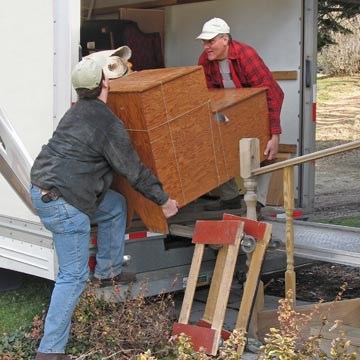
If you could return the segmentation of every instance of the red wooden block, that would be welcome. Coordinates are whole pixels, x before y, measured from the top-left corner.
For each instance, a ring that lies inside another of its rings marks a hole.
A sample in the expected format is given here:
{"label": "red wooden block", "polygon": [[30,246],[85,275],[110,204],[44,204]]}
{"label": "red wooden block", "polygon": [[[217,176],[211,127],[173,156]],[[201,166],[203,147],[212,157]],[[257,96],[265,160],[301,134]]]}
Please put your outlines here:
{"label": "red wooden block", "polygon": [[196,222],[192,243],[205,244],[234,244],[236,236],[238,229],[239,221],[234,221],[234,219],[230,219],[230,221],[224,220],[200,220]]}
{"label": "red wooden block", "polygon": [[203,327],[195,326],[197,325],[182,324],[175,322],[173,326],[172,335],[179,335],[183,333],[189,336],[191,339],[195,350],[198,351],[203,348],[206,354],[211,354],[215,338],[216,331],[212,329]]}
{"label": "red wooden block", "polygon": [[[201,318],[198,322],[198,326],[207,328],[211,328],[211,323],[208,322],[202,319]],[[231,334],[231,332],[224,329],[222,329],[221,332],[221,338],[224,340],[228,340]]]}
{"label": "red wooden block", "polygon": [[253,236],[254,238],[258,240],[262,240],[264,238],[266,227],[266,223],[260,222],[246,218],[237,216],[235,215],[224,213],[223,216],[223,220],[235,220],[244,222],[244,230],[245,234]]}

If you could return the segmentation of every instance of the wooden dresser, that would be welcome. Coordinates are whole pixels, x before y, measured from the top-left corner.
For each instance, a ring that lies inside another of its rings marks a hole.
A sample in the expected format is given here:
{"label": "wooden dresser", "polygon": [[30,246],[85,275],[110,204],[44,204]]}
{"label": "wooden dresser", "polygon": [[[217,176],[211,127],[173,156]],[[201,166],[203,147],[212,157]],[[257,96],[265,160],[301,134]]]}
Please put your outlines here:
{"label": "wooden dresser", "polygon": [[[258,137],[261,141],[261,154],[269,137],[269,124],[265,88],[255,89],[221,89],[211,90],[207,89],[202,67],[194,66],[147,70],[136,72],[111,82],[108,104],[114,113],[124,122],[134,146],[144,164],[149,167],[163,183],[165,191],[183,207],[228,180],[239,175],[239,140],[244,137]],[[131,187],[123,177],[115,175],[113,188],[126,196],[128,205],[128,221],[132,218],[135,210],[150,231],[168,233],[167,222],[162,213],[161,208],[145,198]]]}

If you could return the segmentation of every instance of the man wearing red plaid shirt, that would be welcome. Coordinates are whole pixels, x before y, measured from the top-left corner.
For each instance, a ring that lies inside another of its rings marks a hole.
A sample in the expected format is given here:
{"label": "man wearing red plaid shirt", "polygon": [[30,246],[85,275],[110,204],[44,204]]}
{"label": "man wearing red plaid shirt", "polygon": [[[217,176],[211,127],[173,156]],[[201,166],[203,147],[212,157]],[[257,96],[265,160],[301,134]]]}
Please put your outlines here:
{"label": "man wearing red plaid shirt", "polygon": [[[231,88],[254,87],[267,87],[267,100],[269,112],[270,129],[271,137],[267,144],[264,153],[268,160],[274,159],[277,155],[281,131],[280,120],[280,114],[284,95],[282,90],[275,80],[272,74],[256,51],[248,45],[234,40],[231,38],[229,25],[223,20],[218,18],[213,18],[204,24],[202,32],[197,38],[201,40],[203,45],[204,50],[199,59],[198,64],[203,66],[206,78],[208,88]],[[241,197],[235,178],[220,186],[220,201],[214,204],[206,206],[204,210],[214,210],[237,209],[241,208]],[[258,218],[261,217],[261,208],[266,205],[266,198],[271,174],[265,174],[258,177],[258,184],[257,191],[258,199],[257,208]]]}

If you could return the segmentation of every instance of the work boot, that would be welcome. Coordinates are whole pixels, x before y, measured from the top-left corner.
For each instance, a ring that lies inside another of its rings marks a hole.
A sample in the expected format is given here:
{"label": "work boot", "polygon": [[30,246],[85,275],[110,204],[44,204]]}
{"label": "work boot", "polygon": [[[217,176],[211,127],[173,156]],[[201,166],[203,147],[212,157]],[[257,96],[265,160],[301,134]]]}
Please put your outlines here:
{"label": "work boot", "polygon": [[45,353],[37,352],[37,354],[35,360],[70,360],[72,359],[68,356],[62,353]]}
{"label": "work boot", "polygon": [[111,286],[115,284],[126,285],[133,283],[137,281],[136,274],[129,272],[122,271],[121,273],[111,278],[101,279],[94,277],[91,280],[92,284],[101,287]]}
{"label": "work boot", "polygon": [[232,199],[228,200],[221,200],[214,203],[213,204],[205,205],[204,208],[205,211],[217,211],[235,209],[241,209],[242,207],[242,197],[243,196],[239,195],[238,196]]}

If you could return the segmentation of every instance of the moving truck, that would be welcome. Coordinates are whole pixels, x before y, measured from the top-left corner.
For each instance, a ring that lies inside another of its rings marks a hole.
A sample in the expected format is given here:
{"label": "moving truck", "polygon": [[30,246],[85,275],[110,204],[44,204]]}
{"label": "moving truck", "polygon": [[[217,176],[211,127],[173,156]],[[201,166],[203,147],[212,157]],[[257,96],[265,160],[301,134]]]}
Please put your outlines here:
{"label": "moving truck", "polygon": [[[45,229],[32,209],[27,190],[29,183],[29,172],[33,160],[39,152],[42,144],[46,143],[64,113],[77,98],[71,84],[71,71],[85,49],[81,48],[81,27],[83,22],[95,19],[118,19],[122,16],[137,16],[140,26],[145,32],[160,31],[162,46],[165,67],[194,66],[203,47],[195,38],[201,31],[203,23],[213,17],[223,18],[229,23],[233,38],[249,44],[257,50],[277,79],[285,94],[285,98],[281,116],[283,132],[280,143],[296,145],[297,156],[315,151],[317,0],[216,0],[210,1],[158,0],[138,1],[32,0],[19,4],[15,1],[9,2],[0,16],[1,59],[0,118],[0,268],[7,271],[12,270],[54,280],[58,269],[50,232]],[[192,256],[192,246],[177,245],[176,239],[144,231],[127,234],[126,251],[129,268],[149,280],[149,294],[154,294],[163,289],[179,289],[185,286],[188,271]],[[296,205],[305,211],[312,212],[314,197],[314,164],[307,164],[296,169]],[[204,264],[202,283],[208,282],[211,271],[206,261],[213,262],[215,255],[211,249],[207,249]],[[158,20],[153,18],[161,12],[160,30]],[[180,279],[174,286],[174,278]],[[141,254],[147,254],[146,259]]]}

